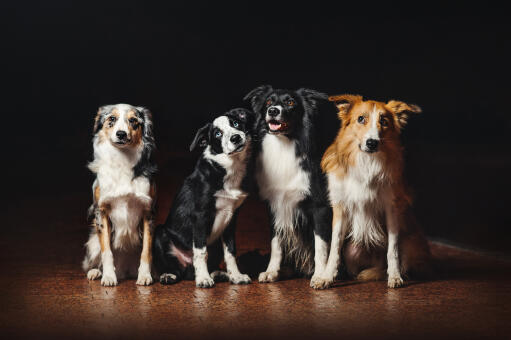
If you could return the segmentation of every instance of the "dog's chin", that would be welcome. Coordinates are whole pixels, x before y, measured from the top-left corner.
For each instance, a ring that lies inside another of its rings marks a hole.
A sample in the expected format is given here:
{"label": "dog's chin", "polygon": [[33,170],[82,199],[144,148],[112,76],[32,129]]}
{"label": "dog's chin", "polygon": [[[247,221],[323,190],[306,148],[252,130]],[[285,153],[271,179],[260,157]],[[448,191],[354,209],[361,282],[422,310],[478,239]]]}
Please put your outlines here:
{"label": "dog's chin", "polygon": [[267,120],[267,125],[268,133],[276,135],[281,134],[286,134],[288,131],[288,127],[289,127],[288,123],[287,123],[283,121],[271,120]]}
{"label": "dog's chin", "polygon": [[122,141],[124,140],[111,140],[112,145],[120,149],[122,149],[126,148],[130,145],[130,141],[128,140]]}
{"label": "dog's chin", "polygon": [[233,155],[237,154],[241,152],[245,149],[246,144],[245,144],[238,146],[236,149],[228,153],[228,155]]}

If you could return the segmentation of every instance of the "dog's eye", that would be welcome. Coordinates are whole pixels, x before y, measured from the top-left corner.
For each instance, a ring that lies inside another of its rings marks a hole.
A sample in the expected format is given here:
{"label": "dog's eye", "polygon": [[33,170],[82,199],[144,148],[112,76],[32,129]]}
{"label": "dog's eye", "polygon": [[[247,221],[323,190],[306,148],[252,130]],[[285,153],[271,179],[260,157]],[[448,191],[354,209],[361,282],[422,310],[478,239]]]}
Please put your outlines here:
{"label": "dog's eye", "polygon": [[116,118],[115,116],[110,116],[109,119],[110,122],[115,122]]}
{"label": "dog's eye", "polygon": [[220,131],[216,131],[215,136],[217,138],[223,137],[222,136],[222,132]]}
{"label": "dog's eye", "polygon": [[139,121],[135,118],[130,118],[129,121],[131,124],[134,124],[138,122]]}
{"label": "dog's eye", "polygon": [[359,116],[357,120],[360,124],[364,124],[365,122],[365,117],[363,116]]}
{"label": "dog's eye", "polygon": [[272,104],[272,100],[270,99],[268,99],[266,103],[267,106],[270,106]]}
{"label": "dog's eye", "polygon": [[234,128],[238,128],[239,126],[239,125],[238,121],[234,120],[233,121],[233,126]]}
{"label": "dog's eye", "polygon": [[290,107],[295,105],[295,104],[294,100],[288,100],[287,103],[288,107],[289,105]]}
{"label": "dog's eye", "polygon": [[380,119],[380,125],[384,127],[385,127],[389,124],[388,123],[384,116],[381,116]]}

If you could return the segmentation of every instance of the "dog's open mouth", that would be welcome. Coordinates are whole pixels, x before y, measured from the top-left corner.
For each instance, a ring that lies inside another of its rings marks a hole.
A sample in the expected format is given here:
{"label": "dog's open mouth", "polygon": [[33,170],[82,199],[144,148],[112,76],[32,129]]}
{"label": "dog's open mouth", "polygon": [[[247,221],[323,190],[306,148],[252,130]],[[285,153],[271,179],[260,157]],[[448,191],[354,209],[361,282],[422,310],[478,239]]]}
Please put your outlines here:
{"label": "dog's open mouth", "polygon": [[280,121],[274,120],[270,120],[269,122],[268,120],[268,125],[270,132],[282,132],[286,130],[287,128],[287,123]]}

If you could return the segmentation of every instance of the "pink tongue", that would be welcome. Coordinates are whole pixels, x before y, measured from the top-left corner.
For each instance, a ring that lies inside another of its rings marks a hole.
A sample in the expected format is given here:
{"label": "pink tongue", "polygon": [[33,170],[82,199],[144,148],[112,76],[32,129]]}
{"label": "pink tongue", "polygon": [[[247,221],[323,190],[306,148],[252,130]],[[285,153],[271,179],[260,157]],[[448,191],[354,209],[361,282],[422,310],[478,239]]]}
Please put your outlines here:
{"label": "pink tongue", "polygon": [[272,130],[276,130],[280,129],[281,125],[282,124],[269,123],[270,129]]}

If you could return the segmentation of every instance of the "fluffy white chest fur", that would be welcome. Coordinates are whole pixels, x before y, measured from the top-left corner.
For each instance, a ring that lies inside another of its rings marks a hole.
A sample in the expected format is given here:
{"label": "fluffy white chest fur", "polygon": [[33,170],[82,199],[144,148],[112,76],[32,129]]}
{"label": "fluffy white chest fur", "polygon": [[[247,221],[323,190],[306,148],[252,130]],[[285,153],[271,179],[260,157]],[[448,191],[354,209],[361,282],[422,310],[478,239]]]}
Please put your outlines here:
{"label": "fluffy white chest fur", "polygon": [[223,188],[215,193],[216,201],[216,214],[211,233],[207,241],[208,245],[217,240],[221,235],[230,222],[235,211],[243,202],[247,196],[247,193],[241,190],[241,184],[245,176],[246,172],[247,159],[250,152],[249,147],[238,154],[232,155],[221,154],[215,155],[210,154],[209,147],[205,150],[205,157],[218,163],[227,170],[223,180],[224,183]]}
{"label": "fluffy white chest fur", "polygon": [[295,142],[284,136],[273,135],[267,134],[264,138],[262,144],[262,150],[257,161],[257,170],[256,177],[258,184],[261,198],[268,200],[271,208],[274,215],[276,232],[288,232],[294,230],[294,224],[296,217],[296,205],[306,197],[310,191],[310,183],[309,176],[300,166],[300,160],[296,155]]}
{"label": "fluffy white chest fur", "polygon": [[382,160],[376,155],[371,155],[364,152],[359,152],[354,166],[350,167],[345,177],[339,178],[335,172],[328,173],[329,198],[332,205],[341,204],[344,209],[347,221],[343,222],[348,226],[349,236],[356,244],[363,245],[367,247],[378,245],[384,245],[386,239],[382,224],[384,220],[384,200],[389,197],[388,193],[390,188],[386,181],[386,175]]}
{"label": "fluffy white chest fur", "polygon": [[99,205],[106,204],[110,205],[110,212],[109,217],[112,223],[114,234],[112,245],[114,249],[120,249],[129,246],[135,247],[140,245],[140,236],[138,228],[141,220],[143,211],[150,208],[152,200],[149,194],[150,190],[150,181],[145,177],[141,176],[133,179],[133,168],[139,160],[142,148],[135,150],[121,150],[116,148],[109,143],[97,143],[95,140],[94,147],[94,153],[95,157],[94,161],[89,164],[89,168],[97,174],[97,178],[93,186],[93,190],[98,184],[100,189]]}

